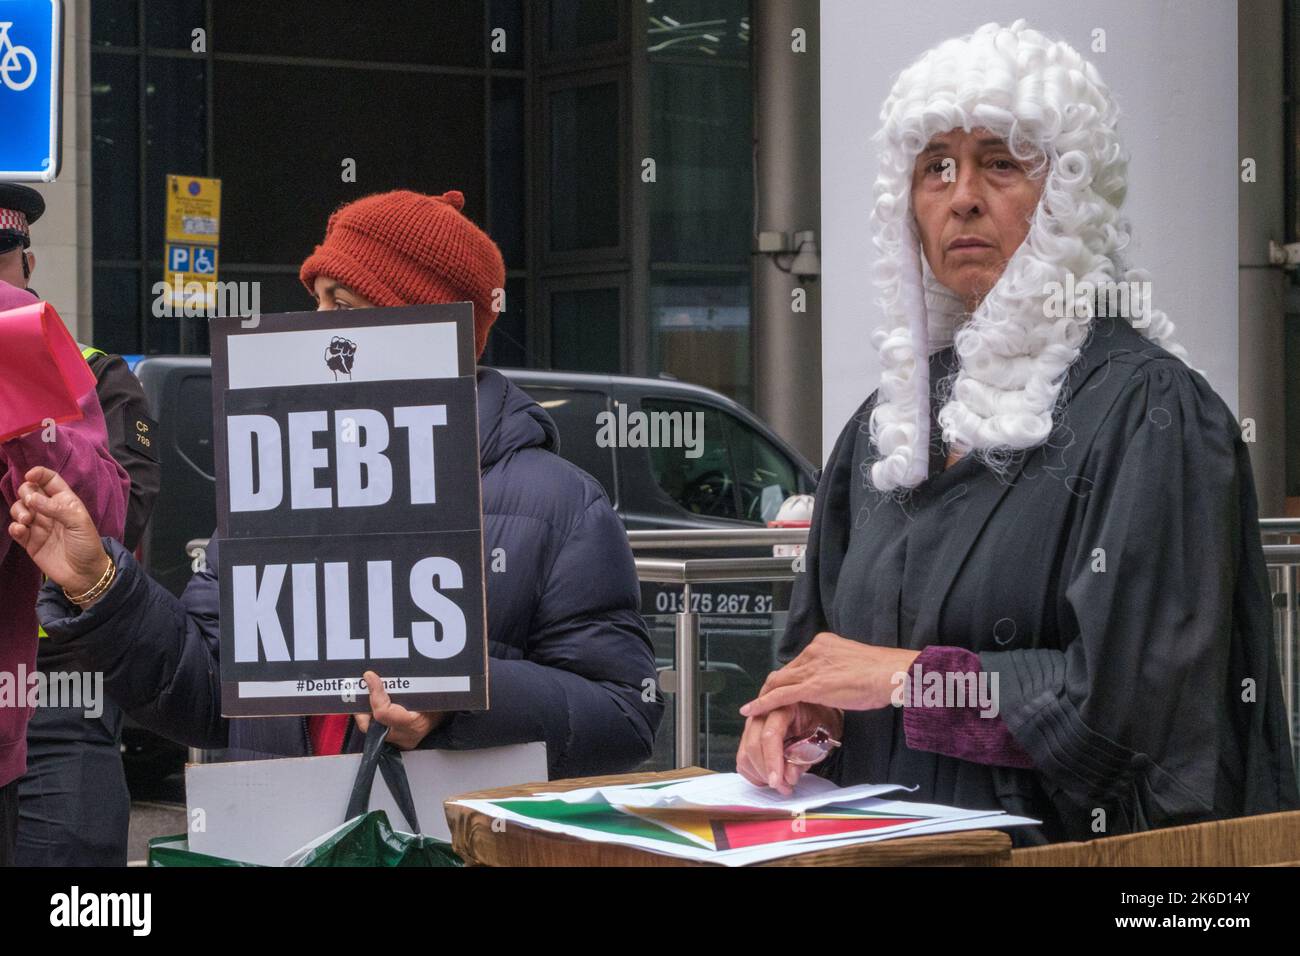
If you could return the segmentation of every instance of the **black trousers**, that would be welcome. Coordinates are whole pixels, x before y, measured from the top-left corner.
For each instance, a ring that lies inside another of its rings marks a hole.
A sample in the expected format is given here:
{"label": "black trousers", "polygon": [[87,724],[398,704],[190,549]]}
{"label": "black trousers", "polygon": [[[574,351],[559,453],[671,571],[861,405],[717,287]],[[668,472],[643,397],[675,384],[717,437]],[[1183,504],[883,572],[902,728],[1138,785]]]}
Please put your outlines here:
{"label": "black trousers", "polygon": [[14,780],[0,788],[0,867],[14,866],[19,803],[18,796],[18,781]]}
{"label": "black trousers", "polygon": [[23,866],[125,866],[127,859],[130,802],[120,748],[122,713],[110,700],[102,700],[103,715],[89,718],[79,708],[35,707],[28,729],[27,773],[18,781],[19,804],[16,864]]}

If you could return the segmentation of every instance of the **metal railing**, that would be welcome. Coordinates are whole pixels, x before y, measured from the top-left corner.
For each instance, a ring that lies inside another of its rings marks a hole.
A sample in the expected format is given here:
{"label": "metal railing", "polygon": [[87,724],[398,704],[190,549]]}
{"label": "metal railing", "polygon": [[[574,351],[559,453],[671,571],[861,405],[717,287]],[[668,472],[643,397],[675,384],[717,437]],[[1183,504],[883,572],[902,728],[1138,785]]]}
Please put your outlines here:
{"label": "metal railing", "polygon": [[1290,540],[1280,543],[1269,543],[1274,538],[1300,539],[1300,518],[1264,518],[1259,522],[1269,577],[1274,617],[1274,624],[1284,697],[1292,738],[1293,753],[1296,765],[1300,769],[1300,600],[1300,543]]}
{"label": "metal railing", "polygon": [[[635,557],[638,574],[643,582],[682,584],[684,610],[675,613],[675,667],[660,673],[660,687],[674,697],[675,766],[694,766],[699,760],[699,697],[701,613],[691,609],[690,588],[698,584],[744,581],[789,581],[796,577],[791,558],[720,558],[668,560],[656,558]],[[1284,704],[1289,720],[1294,761],[1300,770],[1300,692],[1297,670],[1300,659],[1300,543],[1268,543],[1269,538],[1294,536],[1300,541],[1300,518],[1260,519],[1260,529],[1269,573],[1274,614],[1274,632],[1281,674]],[[709,548],[804,544],[808,532],[803,529],[741,529],[717,531],[633,531],[628,534],[634,552],[665,549],[684,550]]]}
{"label": "metal railing", "polygon": [[634,530],[627,533],[633,551],[651,550],[744,547],[762,547],[770,545],[801,545],[806,543],[808,530],[800,528],[739,528],[734,529]]}
{"label": "metal railing", "polygon": [[[635,564],[641,582],[682,584],[682,610],[675,614],[674,647],[674,667],[658,672],[660,688],[674,696],[674,764],[680,768],[699,764],[699,742],[700,612],[692,610],[692,585],[744,581],[791,581],[795,579],[794,557],[764,557],[669,559],[635,557]],[[633,551],[665,549],[682,550],[803,545],[807,539],[808,529],[738,529],[732,530],[629,531],[628,535]]]}
{"label": "metal railing", "polygon": [[[754,557],[670,559],[636,556],[635,563],[640,581],[682,585],[682,611],[675,612],[673,668],[659,671],[660,689],[674,697],[675,766],[694,766],[699,760],[699,698],[702,691],[700,663],[701,612],[692,609],[692,586],[728,582],[767,582],[794,581],[796,574],[793,557]],[[1266,518],[1259,521],[1271,587],[1276,644],[1296,766],[1300,768],[1300,539],[1300,518]],[[741,529],[638,530],[627,532],[633,551],[723,549],[805,545],[807,529]],[[198,568],[205,557],[206,537],[187,541],[186,552]],[[1296,537],[1297,541],[1272,542],[1268,539]]]}

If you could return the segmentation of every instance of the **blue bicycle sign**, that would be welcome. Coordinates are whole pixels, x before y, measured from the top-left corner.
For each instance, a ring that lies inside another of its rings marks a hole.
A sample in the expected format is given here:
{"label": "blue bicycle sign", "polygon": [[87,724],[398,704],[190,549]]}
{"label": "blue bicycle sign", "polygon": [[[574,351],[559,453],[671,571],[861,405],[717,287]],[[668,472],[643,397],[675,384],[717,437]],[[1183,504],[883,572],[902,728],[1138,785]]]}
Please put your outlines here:
{"label": "blue bicycle sign", "polygon": [[[14,92],[21,92],[31,86],[36,79],[38,66],[35,55],[30,48],[13,44],[8,35],[13,23],[0,21],[0,83]],[[12,75],[18,73],[17,79]]]}
{"label": "blue bicycle sign", "polygon": [[0,116],[4,116],[4,134],[0,139],[0,181],[53,181],[58,174],[60,162],[62,47],[63,12],[61,0],[0,0]]}

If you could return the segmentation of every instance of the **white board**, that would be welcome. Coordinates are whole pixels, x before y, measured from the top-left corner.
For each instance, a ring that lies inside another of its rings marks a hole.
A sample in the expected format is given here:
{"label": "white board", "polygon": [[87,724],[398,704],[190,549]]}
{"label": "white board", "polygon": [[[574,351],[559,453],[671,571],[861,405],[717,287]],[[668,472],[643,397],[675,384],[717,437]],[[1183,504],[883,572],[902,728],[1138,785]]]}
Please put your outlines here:
{"label": "white board", "polygon": [[[261,865],[278,865],[297,849],[342,823],[361,758],[360,753],[334,756],[290,758],[189,765],[185,767],[190,851]],[[421,750],[403,752],[403,759],[423,834],[450,841],[443,803],[448,798],[473,791],[547,780],[546,744],[538,742],[469,751]],[[377,770],[369,808],[386,810],[395,829],[409,829]],[[195,830],[196,819],[202,819],[204,830]]]}

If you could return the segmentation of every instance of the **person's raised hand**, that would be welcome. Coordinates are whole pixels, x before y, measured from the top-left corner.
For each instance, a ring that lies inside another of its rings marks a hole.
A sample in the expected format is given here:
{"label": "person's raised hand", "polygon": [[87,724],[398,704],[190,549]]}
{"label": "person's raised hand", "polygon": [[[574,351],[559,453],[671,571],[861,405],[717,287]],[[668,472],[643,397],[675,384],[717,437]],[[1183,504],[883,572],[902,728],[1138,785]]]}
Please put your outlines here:
{"label": "person's raised hand", "polygon": [[389,728],[386,740],[400,749],[407,750],[414,749],[431,732],[443,723],[447,716],[446,712],[416,712],[392,701],[379,676],[373,671],[366,671],[363,676],[369,690],[372,715],[362,714],[355,715],[356,723],[363,733],[369,729],[371,717]]}
{"label": "person's raised hand", "polygon": [[46,576],[73,594],[83,594],[97,583],[107,568],[108,559],[99,534],[84,504],[57,472],[45,467],[34,467],[27,472],[10,509],[9,535],[18,543]]}

